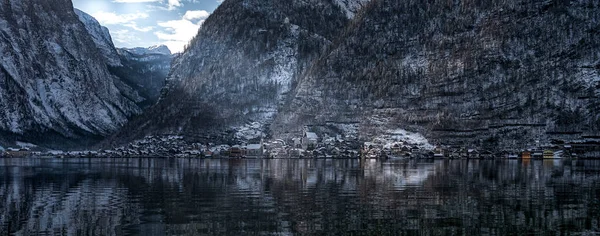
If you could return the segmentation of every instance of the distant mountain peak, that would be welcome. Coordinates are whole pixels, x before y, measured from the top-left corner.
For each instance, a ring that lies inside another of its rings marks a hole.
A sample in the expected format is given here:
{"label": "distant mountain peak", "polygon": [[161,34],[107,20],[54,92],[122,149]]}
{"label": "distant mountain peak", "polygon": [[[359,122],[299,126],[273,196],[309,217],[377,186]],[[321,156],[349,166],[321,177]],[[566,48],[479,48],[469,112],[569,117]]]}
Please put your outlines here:
{"label": "distant mountain peak", "polygon": [[167,46],[165,45],[154,45],[156,46],[152,46],[148,48],[151,51],[163,52],[165,54],[171,54],[171,52]]}
{"label": "distant mountain peak", "polygon": [[170,55],[172,54],[168,47],[165,45],[154,45],[156,46],[151,46],[146,48],[142,47],[129,48],[125,48],[123,49],[133,54],[140,55],[158,54],[165,55]]}

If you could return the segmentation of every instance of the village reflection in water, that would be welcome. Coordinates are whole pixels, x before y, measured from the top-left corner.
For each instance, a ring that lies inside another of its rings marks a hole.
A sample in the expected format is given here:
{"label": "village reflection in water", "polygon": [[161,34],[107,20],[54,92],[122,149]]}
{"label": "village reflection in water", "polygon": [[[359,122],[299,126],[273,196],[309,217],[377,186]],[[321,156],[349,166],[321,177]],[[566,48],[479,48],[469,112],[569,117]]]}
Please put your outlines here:
{"label": "village reflection in water", "polygon": [[444,234],[485,234],[598,233],[600,229],[600,162],[591,160],[469,160],[409,161],[292,159],[245,160],[175,159],[156,159],[0,159],[0,234],[82,234],[105,235],[140,234],[150,235],[243,234],[361,234],[394,235],[405,233]]}

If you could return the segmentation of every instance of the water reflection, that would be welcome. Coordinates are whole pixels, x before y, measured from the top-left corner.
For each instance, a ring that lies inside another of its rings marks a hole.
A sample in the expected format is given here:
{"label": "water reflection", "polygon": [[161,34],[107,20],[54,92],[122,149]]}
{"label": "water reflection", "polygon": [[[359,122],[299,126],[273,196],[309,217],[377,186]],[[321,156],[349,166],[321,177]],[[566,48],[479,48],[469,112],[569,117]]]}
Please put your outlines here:
{"label": "water reflection", "polygon": [[599,233],[600,202],[600,161],[478,161],[388,162],[348,160],[204,160],[182,159],[0,159],[0,234],[13,233],[21,235],[66,234],[116,235],[131,234],[165,235],[227,234],[231,235],[350,234],[396,235],[401,234],[520,234]]}

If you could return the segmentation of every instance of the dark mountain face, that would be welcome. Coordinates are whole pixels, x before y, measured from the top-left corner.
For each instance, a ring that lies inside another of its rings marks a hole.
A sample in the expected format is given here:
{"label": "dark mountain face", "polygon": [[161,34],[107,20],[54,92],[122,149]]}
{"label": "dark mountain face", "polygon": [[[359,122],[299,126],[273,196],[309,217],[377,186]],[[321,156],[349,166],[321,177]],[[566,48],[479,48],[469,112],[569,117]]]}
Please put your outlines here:
{"label": "dark mountain face", "polygon": [[116,86],[122,94],[143,108],[153,105],[157,101],[166,78],[169,72],[173,56],[168,48],[163,45],[146,48],[116,49],[112,41],[109,30],[105,27],[101,26],[97,20],[88,14],[75,8],[76,13],[90,35],[91,35],[95,45],[105,59],[110,72],[118,78],[114,81]]}
{"label": "dark mountain face", "polygon": [[[436,1],[432,2],[375,0],[371,1],[273,1],[227,0],[214,12],[184,53],[175,60],[162,97],[157,105],[122,131],[120,138],[138,137],[150,133],[175,133],[192,135],[235,128],[229,135],[243,137],[239,130],[249,131],[248,125],[261,127],[274,121],[270,128],[271,135],[286,138],[298,135],[306,125],[323,132],[359,134],[362,141],[392,130],[404,129],[424,134],[431,142],[468,145],[486,145],[492,147],[520,147],[554,138],[576,139],[583,135],[594,135],[600,127],[599,75],[600,61],[598,42],[600,11],[597,1],[508,1],[492,2],[470,1]],[[261,135],[264,129],[253,133]]]}
{"label": "dark mountain face", "polygon": [[96,46],[100,52],[104,57],[106,61],[109,66],[121,66],[121,62],[117,51],[112,41],[112,38],[108,29],[100,24],[95,18],[88,14],[78,9],[74,9],[79,19],[84,25],[87,31],[90,35]]}
{"label": "dark mountain face", "polygon": [[94,45],[94,41],[75,13],[69,0],[54,0],[12,1],[0,2],[0,51],[2,56],[0,72],[0,129],[3,139],[14,139],[60,145],[60,140],[87,137],[98,137],[106,135],[119,129],[131,116],[141,111],[135,103],[123,95],[115,85],[116,79],[109,72],[106,65],[108,61]]}
{"label": "dark mountain face", "polygon": [[126,136],[154,133],[186,133],[192,135],[212,130],[221,131],[234,127],[240,127],[247,123],[260,122],[259,127],[273,119],[287,95],[293,88],[298,77],[318,56],[323,49],[331,43],[348,22],[345,12],[334,1],[250,0],[228,0],[223,3],[206,21],[196,38],[192,41],[183,54],[175,59],[165,90],[160,102],[121,133]]}
{"label": "dark mountain face", "polygon": [[138,93],[141,99],[136,102],[140,107],[145,108],[155,104],[160,96],[169,72],[171,67],[171,63],[175,55],[174,56],[165,45],[157,47],[126,49],[117,49],[122,66],[110,66],[109,70],[116,75],[128,86]]}
{"label": "dark mountain face", "polygon": [[600,35],[600,9],[597,1],[434,1],[396,1],[376,0],[370,4],[360,16],[350,23],[336,46],[329,50],[306,72],[274,126],[275,133],[284,136],[286,132],[301,130],[302,125],[316,125],[334,129],[342,124],[352,124],[364,138],[387,129],[405,128],[421,132],[436,142],[460,144],[486,144],[494,146],[518,147],[553,138],[577,139],[582,134],[595,134],[600,128],[600,102],[598,98],[600,85],[600,44],[597,39]]}

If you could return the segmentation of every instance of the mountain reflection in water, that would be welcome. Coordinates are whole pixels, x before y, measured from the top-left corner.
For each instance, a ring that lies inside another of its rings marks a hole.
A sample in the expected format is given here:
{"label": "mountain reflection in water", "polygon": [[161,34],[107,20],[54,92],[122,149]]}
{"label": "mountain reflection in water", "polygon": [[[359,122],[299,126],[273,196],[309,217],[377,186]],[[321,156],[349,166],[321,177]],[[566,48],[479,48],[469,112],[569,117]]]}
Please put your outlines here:
{"label": "mountain reflection in water", "polygon": [[500,235],[517,234],[598,233],[600,229],[600,161],[477,161],[393,162],[346,160],[207,160],[185,159],[0,159],[0,235],[11,233],[28,235],[61,234],[121,235],[126,234],[161,235],[180,235],[329,234],[389,235],[410,234],[491,234]]}

